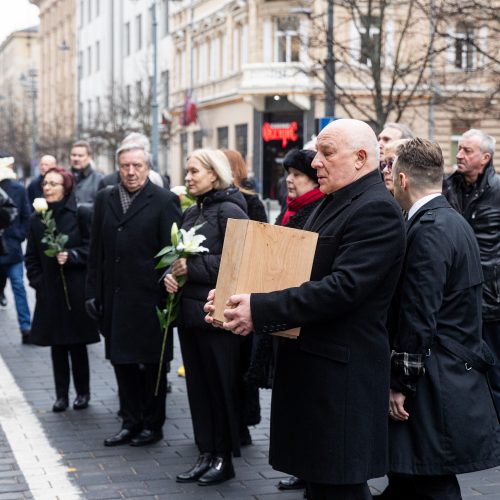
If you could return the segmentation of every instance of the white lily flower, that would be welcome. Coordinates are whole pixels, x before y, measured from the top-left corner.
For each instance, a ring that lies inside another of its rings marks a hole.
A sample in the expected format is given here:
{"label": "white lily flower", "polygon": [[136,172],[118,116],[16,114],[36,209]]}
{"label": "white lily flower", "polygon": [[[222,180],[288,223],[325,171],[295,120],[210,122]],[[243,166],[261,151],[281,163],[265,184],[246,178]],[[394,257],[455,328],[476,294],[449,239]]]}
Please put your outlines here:
{"label": "white lily flower", "polygon": [[176,247],[177,250],[187,253],[193,253],[208,252],[208,248],[201,246],[201,243],[207,239],[204,235],[195,234],[195,232],[192,227],[189,231],[185,231],[184,229],[180,229],[181,236],[180,241]]}
{"label": "white lily flower", "polygon": [[33,202],[33,207],[36,212],[40,214],[44,213],[48,210],[48,206],[47,202],[45,198],[35,198]]}
{"label": "white lily flower", "polygon": [[171,188],[169,190],[178,196],[185,195],[187,194],[187,189],[185,185],[178,185],[180,186],[175,186]]}

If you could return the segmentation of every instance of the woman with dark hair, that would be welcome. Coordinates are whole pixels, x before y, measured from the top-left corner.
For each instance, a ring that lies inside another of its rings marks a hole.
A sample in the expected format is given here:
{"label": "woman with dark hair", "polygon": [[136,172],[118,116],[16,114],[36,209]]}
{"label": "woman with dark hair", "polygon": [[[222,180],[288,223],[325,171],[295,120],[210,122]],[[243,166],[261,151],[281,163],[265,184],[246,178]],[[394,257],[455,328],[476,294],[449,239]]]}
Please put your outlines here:
{"label": "woman with dark hair", "polygon": [[[72,174],[60,167],[53,167],[45,174],[42,184],[44,197],[53,215],[57,232],[69,236],[64,251],[60,252],[54,257],[48,257],[45,253],[47,246],[42,240],[47,230],[38,212],[31,215],[25,261],[29,283],[36,291],[36,303],[31,332],[31,343],[42,346],[51,346],[51,353],[56,393],[56,400],[52,408],[54,412],[66,411],[68,404],[68,396],[70,380],[70,359],[76,395],[72,408],[78,410],[87,408],[90,397],[88,353],[86,345],[100,340],[95,324],[85,312],[84,297],[91,215],[89,209],[83,206],[78,208],[73,191],[74,181]],[[63,275],[67,285],[67,298],[66,296]]]}
{"label": "woman with dark hair", "polygon": [[175,294],[178,290],[177,277],[186,276],[187,280],[182,289],[178,325],[181,350],[185,367],[188,398],[191,412],[195,441],[200,454],[196,463],[188,470],[176,476],[177,482],[197,482],[201,486],[217,484],[235,476],[231,457],[240,455],[239,417],[240,409],[240,338],[220,328],[214,328],[205,322],[203,308],[209,291],[215,287],[219,269],[226,227],[228,218],[247,219],[245,200],[237,188],[231,187],[232,177],[229,162],[221,150],[198,149],[194,151],[188,158],[185,180],[189,194],[196,198],[196,203],[184,211],[181,227],[187,231],[195,226],[199,226],[197,233],[207,237],[203,244],[209,251],[200,255],[175,261],[164,280],[167,291]]}

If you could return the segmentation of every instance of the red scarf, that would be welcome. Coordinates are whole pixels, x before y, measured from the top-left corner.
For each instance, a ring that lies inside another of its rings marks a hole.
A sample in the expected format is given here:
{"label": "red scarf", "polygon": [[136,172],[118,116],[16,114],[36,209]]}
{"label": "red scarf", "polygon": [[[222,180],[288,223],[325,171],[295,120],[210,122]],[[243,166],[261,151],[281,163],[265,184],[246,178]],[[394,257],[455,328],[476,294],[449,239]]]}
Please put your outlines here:
{"label": "red scarf", "polygon": [[301,209],[307,205],[323,197],[324,195],[319,188],[314,188],[314,189],[298,197],[293,199],[287,198],[287,209],[284,214],[284,215],[280,225],[284,226],[288,223],[289,219],[297,213]]}

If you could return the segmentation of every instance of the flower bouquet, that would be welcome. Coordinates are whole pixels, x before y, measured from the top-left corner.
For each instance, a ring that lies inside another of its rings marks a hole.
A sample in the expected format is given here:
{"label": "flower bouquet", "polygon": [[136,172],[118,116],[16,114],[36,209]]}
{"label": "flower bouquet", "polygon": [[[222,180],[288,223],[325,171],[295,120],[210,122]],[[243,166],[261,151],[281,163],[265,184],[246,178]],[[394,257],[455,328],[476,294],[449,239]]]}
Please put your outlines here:
{"label": "flower bouquet", "polygon": [[[57,232],[56,224],[51,210],[49,210],[47,202],[45,198],[35,198],[33,204],[35,212],[39,214],[43,224],[47,227],[41,242],[44,243],[47,247],[44,252],[47,257],[56,257],[58,253],[63,252],[69,237],[65,234]],[[63,285],[66,304],[70,312],[71,310],[68,293],[67,284],[62,265],[59,265],[59,268]]]}
{"label": "flower bouquet", "polygon": [[[192,257],[204,252],[208,252],[208,248],[201,246],[206,237],[195,233],[203,224],[193,227],[188,231],[181,229],[174,223],[171,229],[171,245],[165,247],[154,257],[161,258],[155,268],[160,269],[170,267],[177,259]],[[155,395],[157,395],[161,378],[161,372],[163,363],[167,337],[169,328],[177,317],[182,288],[187,281],[187,275],[175,276],[180,290],[175,293],[168,293],[166,304],[164,309],[157,308],[157,314],[163,334],[163,338],[160,357],[160,364],[155,391]]]}

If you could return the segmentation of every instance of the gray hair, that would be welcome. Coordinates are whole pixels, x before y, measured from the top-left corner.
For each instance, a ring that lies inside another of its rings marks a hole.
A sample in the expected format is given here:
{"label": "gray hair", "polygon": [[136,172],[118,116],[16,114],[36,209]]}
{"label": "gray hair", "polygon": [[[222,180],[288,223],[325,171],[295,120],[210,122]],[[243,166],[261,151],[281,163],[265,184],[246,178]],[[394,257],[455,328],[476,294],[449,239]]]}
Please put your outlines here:
{"label": "gray hair", "polygon": [[496,141],[493,137],[478,129],[470,129],[463,134],[462,137],[465,138],[479,137],[481,141],[480,148],[482,153],[489,153],[491,158],[493,158],[495,150]]}
{"label": "gray hair", "polygon": [[399,130],[401,132],[401,136],[400,139],[413,139],[414,135],[410,128],[406,125],[399,123],[393,122],[389,122],[384,125],[384,128],[391,128]]}
{"label": "gray hair", "polygon": [[149,138],[145,135],[141,133],[136,132],[132,132],[127,135],[121,142],[120,146],[124,145],[127,143],[139,144],[139,145],[143,146],[144,150],[149,151],[151,150]]}
{"label": "gray hair", "polygon": [[119,147],[116,152],[116,162],[119,163],[119,158],[122,153],[134,150],[139,150],[143,151],[145,157],[145,161],[150,169],[152,165],[152,160],[150,152],[145,148],[143,144],[128,142],[123,141]]}

